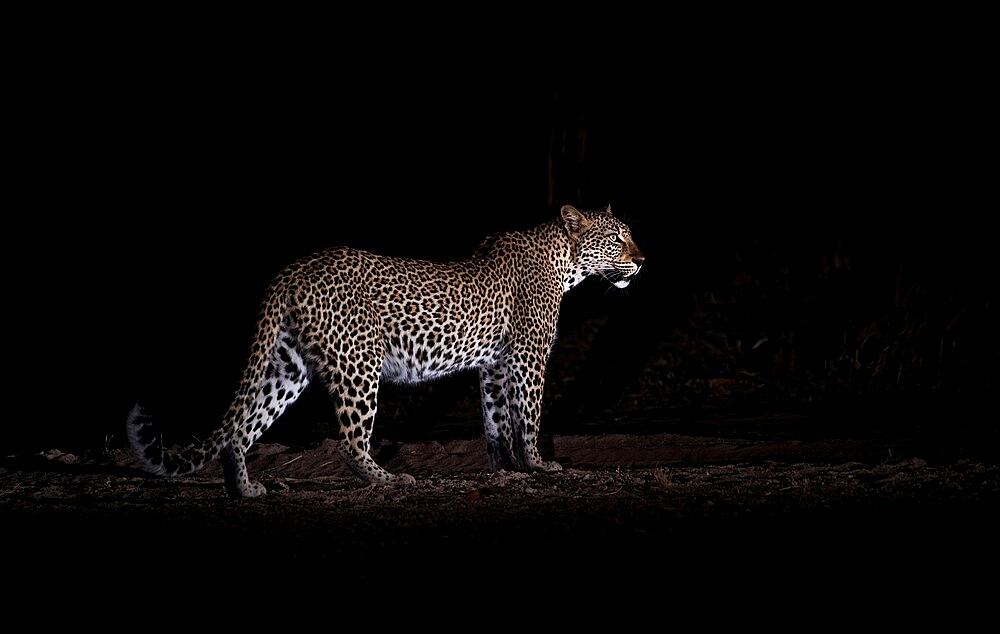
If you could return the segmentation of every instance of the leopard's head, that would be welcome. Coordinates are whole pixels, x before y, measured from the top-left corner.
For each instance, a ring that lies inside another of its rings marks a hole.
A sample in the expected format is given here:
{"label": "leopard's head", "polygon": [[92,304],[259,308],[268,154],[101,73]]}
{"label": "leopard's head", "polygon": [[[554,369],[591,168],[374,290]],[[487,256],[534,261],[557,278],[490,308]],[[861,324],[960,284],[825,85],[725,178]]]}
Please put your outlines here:
{"label": "leopard's head", "polygon": [[561,207],[561,216],[566,232],[574,244],[574,259],[570,273],[571,285],[590,275],[600,275],[619,288],[625,288],[640,271],[645,257],[633,241],[630,228],[612,214],[610,204],[606,209],[597,211],[581,211],[570,205]]}

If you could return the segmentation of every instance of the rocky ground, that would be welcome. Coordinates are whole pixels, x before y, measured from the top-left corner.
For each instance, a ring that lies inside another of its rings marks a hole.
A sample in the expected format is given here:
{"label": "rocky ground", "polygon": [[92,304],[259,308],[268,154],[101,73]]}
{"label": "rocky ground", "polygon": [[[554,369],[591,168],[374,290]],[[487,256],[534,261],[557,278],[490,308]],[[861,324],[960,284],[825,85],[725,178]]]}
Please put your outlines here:
{"label": "rocky ground", "polygon": [[343,468],[332,441],[325,438],[301,447],[268,442],[254,447],[249,468],[270,492],[255,500],[227,500],[217,464],[191,477],[164,479],[142,474],[125,448],[73,453],[54,448],[38,454],[5,457],[0,470],[0,521],[9,550],[7,572],[75,574],[95,570],[141,571],[149,566],[168,577],[224,567],[260,577],[265,571],[293,580],[304,570],[319,571],[328,582],[439,577],[459,586],[503,578],[530,578],[541,570],[565,581],[583,578],[611,580],[654,574],[664,586],[771,579],[789,587],[838,574],[868,585],[876,577],[899,585],[934,570],[935,579],[967,580],[971,570],[995,567],[998,561],[996,508],[1000,507],[1000,470],[993,449],[968,440],[933,443],[905,434],[838,434],[797,417],[777,415],[666,426],[673,432],[547,436],[544,451],[565,465],[559,473],[485,473],[482,440],[468,437],[381,443],[376,458],[391,471],[415,475],[413,485],[363,486]]}

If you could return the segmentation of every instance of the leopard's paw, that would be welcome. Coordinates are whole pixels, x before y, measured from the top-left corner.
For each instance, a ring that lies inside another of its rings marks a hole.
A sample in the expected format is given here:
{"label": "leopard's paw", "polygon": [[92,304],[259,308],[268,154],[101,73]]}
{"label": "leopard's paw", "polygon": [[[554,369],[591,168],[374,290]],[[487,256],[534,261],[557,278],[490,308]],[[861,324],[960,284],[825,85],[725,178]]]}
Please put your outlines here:
{"label": "leopard's paw", "polygon": [[537,471],[549,472],[563,471],[563,466],[559,463],[555,461],[543,461],[534,466]]}
{"label": "leopard's paw", "polygon": [[231,498],[254,498],[262,496],[266,494],[267,490],[263,484],[252,480],[247,486],[237,487],[231,487],[227,486],[227,492]]}
{"label": "leopard's paw", "polygon": [[416,483],[416,479],[412,476],[408,474],[394,474],[390,482],[391,484],[396,485],[412,485]]}

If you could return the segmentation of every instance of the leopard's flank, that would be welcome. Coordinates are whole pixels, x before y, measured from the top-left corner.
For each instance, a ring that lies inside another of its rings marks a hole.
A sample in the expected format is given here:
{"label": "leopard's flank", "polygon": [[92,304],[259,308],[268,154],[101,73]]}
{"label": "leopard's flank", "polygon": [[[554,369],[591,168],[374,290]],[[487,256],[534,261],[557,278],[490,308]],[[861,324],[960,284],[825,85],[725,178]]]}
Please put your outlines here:
{"label": "leopard's flank", "polygon": [[560,464],[543,460],[537,446],[546,363],[553,343],[563,294],[590,276],[601,276],[620,289],[626,287],[641,270],[644,257],[633,241],[629,227],[614,217],[609,209],[583,212],[566,204],[555,219],[527,230],[507,232],[486,239],[470,259],[454,262],[437,262],[390,257],[350,248],[332,248],[302,259],[285,268],[267,287],[249,360],[234,398],[220,426],[204,440],[179,449],[167,449],[141,405],[134,406],[127,421],[128,439],[144,471],[170,476],[190,474],[221,456],[227,493],[235,497],[256,497],[266,492],[262,484],[249,479],[245,458],[247,451],[311,382],[319,382],[331,396],[339,425],[339,449],[346,463],[361,479],[370,482],[413,481],[410,476],[386,472],[369,454],[380,382],[416,383],[464,370],[478,370],[489,469],[559,470]]}

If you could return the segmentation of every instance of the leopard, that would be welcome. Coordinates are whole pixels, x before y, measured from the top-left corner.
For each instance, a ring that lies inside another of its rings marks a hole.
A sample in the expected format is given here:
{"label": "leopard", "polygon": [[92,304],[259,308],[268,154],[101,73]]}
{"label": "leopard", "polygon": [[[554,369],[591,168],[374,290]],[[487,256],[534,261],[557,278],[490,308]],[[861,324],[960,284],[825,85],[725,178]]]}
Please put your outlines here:
{"label": "leopard", "polygon": [[221,461],[226,494],[234,498],[254,498],[267,493],[264,485],[250,477],[245,459],[250,448],[311,383],[320,383],[332,401],[338,452],[349,469],[366,485],[416,482],[411,475],[390,473],[372,458],[372,439],[380,384],[418,384],[459,372],[478,373],[488,471],[549,472],[563,470],[559,461],[543,459],[538,446],[547,363],[555,342],[563,295],[590,277],[601,277],[619,290],[628,287],[642,269],[645,258],[633,239],[631,229],[607,207],[583,210],[566,204],[555,217],[528,228],[497,233],[485,238],[467,259],[440,261],[390,256],[347,246],[331,247],[293,261],[271,279],[261,302],[250,352],[234,396],[218,428],[186,445],[166,444],[148,408],[137,402],[127,416],[127,439],[142,471],[161,476],[181,476],[196,472],[217,458]]}

